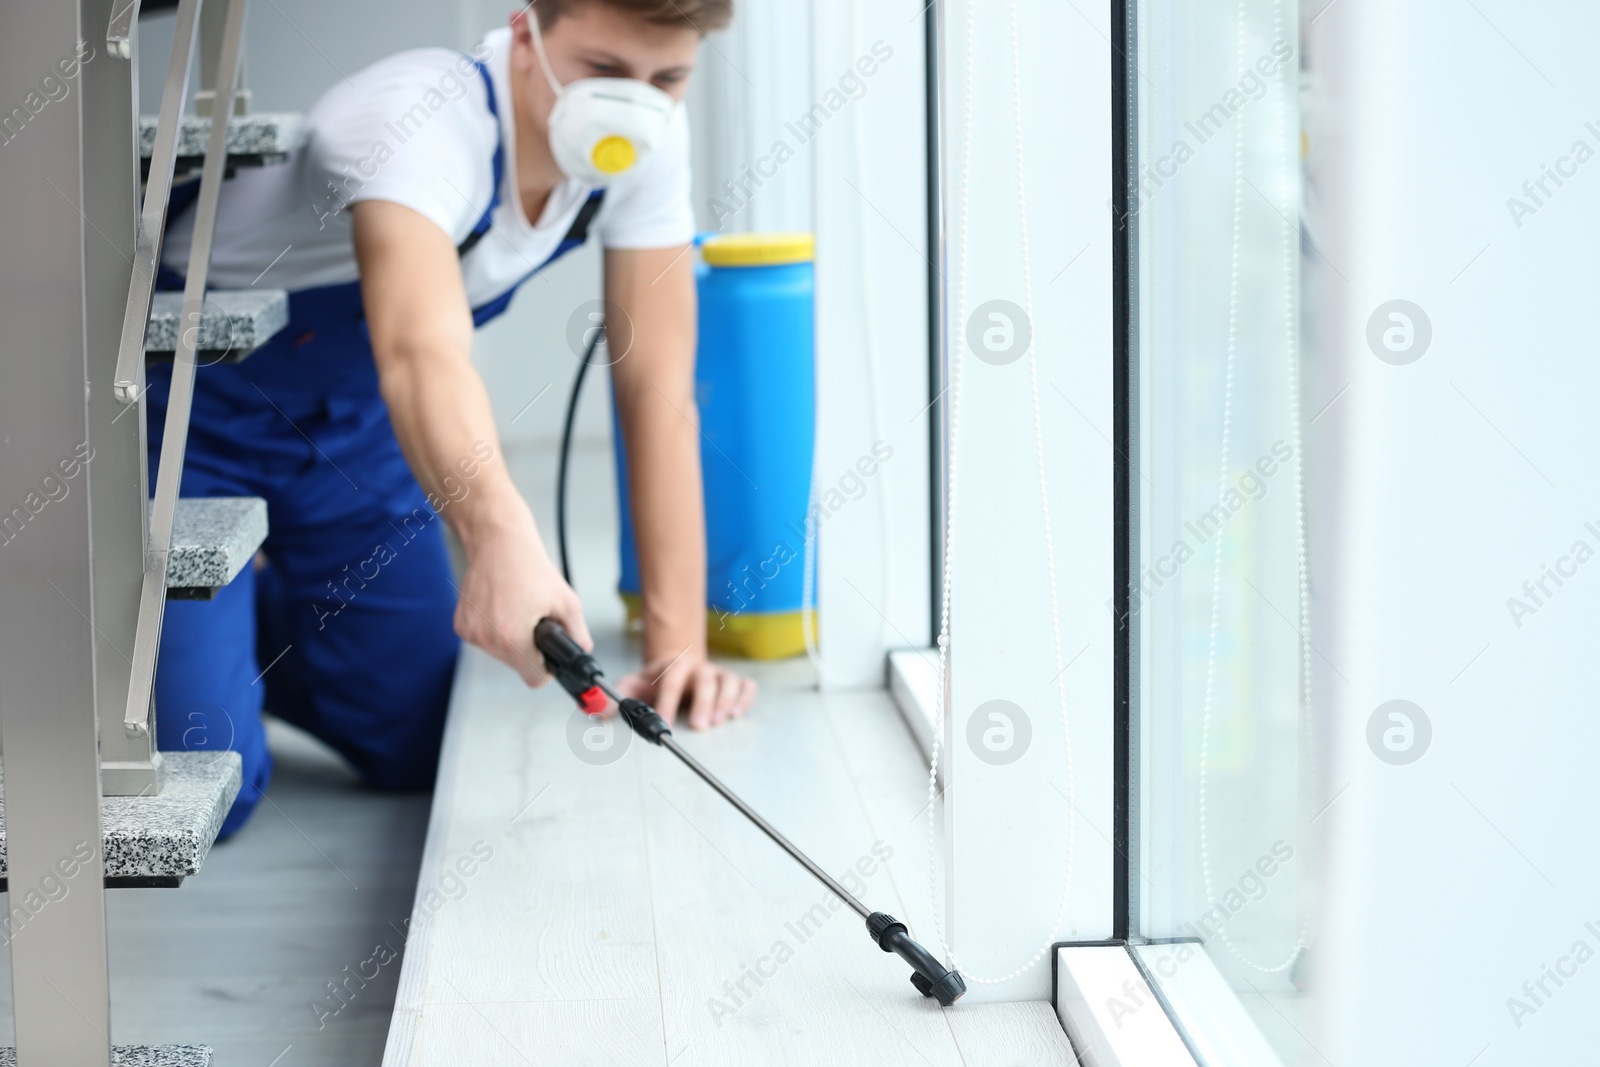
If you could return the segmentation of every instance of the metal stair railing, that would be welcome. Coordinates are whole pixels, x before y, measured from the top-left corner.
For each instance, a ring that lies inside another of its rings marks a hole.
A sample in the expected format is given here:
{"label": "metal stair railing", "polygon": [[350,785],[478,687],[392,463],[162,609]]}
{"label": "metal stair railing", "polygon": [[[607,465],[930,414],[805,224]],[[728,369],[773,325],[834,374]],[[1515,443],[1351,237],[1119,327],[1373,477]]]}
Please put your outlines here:
{"label": "metal stair railing", "polygon": [[[227,118],[232,112],[247,0],[229,0],[216,68],[213,119],[202,170],[184,292],[182,324],[175,353],[158,471],[144,556],[144,566],[128,696],[123,719],[124,737],[153,745],[150,718],[155,670],[166,597],[166,582],[174,515],[179,494],[196,368],[196,352],[221,185],[225,177]],[[173,101],[175,83],[186,82],[186,70],[175,73],[177,47],[175,42],[173,65],[169,65],[141,225],[140,246],[152,248],[154,257],[137,265],[150,267],[146,278],[136,270],[129,297],[129,315],[125,320],[116,386],[121,402],[143,404],[142,377],[144,331],[155,270],[159,263],[161,231],[173,165],[183,92]],[[179,26],[192,39],[197,0],[181,0]],[[136,330],[130,320],[135,310],[139,311]],[[191,22],[183,24],[186,8]]]}
{"label": "metal stair railing", "polygon": [[[0,98],[23,98],[43,70],[79,82],[72,103],[32,110],[4,132],[0,184],[19,206],[0,215],[0,425],[7,427],[0,468],[0,528],[0,765],[3,769],[0,869],[11,910],[0,917],[0,937],[9,947],[18,1067],[86,1067],[154,1063],[188,1066],[209,1062],[209,1050],[196,1046],[112,1047],[105,900],[107,885],[175,885],[200,864],[239,786],[239,756],[234,752],[172,754],[164,795],[148,709],[196,360],[195,347],[224,162],[226,117],[209,137],[164,449],[152,508],[145,448],[144,340],[201,0],[182,0],[179,35],[163,96],[165,166],[158,157],[141,211],[135,35],[139,4],[124,0],[57,0],[8,6],[0,39]],[[229,0],[214,69],[224,116],[235,85],[246,0]],[[97,59],[99,40],[84,41],[84,28],[105,29],[109,59]],[[143,703],[137,728],[126,729],[129,701]]]}
{"label": "metal stair railing", "polygon": [[144,382],[144,338],[159,261],[178,133],[197,36],[199,0],[183,0],[178,10],[161,103],[165,150],[152,161],[148,191],[140,211],[137,129],[139,107],[134,35],[141,5],[135,0],[114,0],[106,37],[107,52],[117,60],[109,71],[120,97],[106,102],[107,111],[126,103],[130,118],[113,126],[120,142],[113,155],[133,157],[115,178],[120,184],[116,201],[134,208],[133,247],[109,381],[97,330],[90,354],[90,405],[100,477],[90,484],[97,552],[93,561],[97,642],[97,699],[102,792],[110,796],[154,795],[160,793],[163,760],[152,735],[129,737],[122,724],[135,661],[126,654],[136,639],[149,515],[145,412],[139,402]]}

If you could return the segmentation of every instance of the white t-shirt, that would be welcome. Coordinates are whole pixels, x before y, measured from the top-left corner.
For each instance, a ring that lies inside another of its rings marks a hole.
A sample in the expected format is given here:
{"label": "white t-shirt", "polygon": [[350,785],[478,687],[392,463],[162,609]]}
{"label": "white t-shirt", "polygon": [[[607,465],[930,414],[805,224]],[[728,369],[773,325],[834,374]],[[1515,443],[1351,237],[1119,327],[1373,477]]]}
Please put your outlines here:
{"label": "white t-shirt", "polygon": [[[419,49],[391,56],[334,85],[306,114],[306,139],[285,164],[240,170],[222,186],[208,285],[221,289],[259,287],[294,290],[350,282],[358,278],[348,205],[366,199],[401,203],[433,221],[458,245],[468,236],[490,203],[497,130],[480,77],[468,57],[446,49]],[[508,73],[511,38],[507,27],[489,34],[473,53],[491,72],[504,148],[502,185],[491,228],[461,260],[469,302],[475,308],[503,294],[551,257],[593,189],[579,182],[565,179],[552,192],[537,223],[527,220],[517,190],[515,133]],[[623,249],[671,248],[693,240],[689,135],[684,109],[679,107],[665,140],[635,169],[611,184],[589,230],[607,247]],[[193,224],[192,209],[169,221],[162,262],[182,272],[186,269]]]}

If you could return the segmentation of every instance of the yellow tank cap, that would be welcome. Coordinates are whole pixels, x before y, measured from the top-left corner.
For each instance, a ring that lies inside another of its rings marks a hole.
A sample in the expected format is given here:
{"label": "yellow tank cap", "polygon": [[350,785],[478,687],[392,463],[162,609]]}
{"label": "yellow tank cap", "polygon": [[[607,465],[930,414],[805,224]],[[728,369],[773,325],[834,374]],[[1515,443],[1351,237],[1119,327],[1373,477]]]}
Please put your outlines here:
{"label": "yellow tank cap", "polygon": [[718,236],[704,241],[702,252],[706,264],[717,267],[766,266],[810,262],[814,255],[814,235],[807,233],[750,233]]}

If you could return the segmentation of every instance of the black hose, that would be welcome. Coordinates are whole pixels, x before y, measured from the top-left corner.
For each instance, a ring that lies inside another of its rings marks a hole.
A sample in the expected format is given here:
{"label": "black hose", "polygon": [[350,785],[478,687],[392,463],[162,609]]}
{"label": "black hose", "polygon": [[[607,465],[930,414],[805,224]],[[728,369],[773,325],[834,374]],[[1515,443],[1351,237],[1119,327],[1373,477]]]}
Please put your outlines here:
{"label": "black hose", "polygon": [[556,493],[556,520],[560,563],[563,577],[570,587],[572,581],[567,543],[566,502],[566,489],[572,436],[582,387],[593,356],[605,333],[605,325],[603,319],[596,329],[583,355],[568,398],[558,458]]}

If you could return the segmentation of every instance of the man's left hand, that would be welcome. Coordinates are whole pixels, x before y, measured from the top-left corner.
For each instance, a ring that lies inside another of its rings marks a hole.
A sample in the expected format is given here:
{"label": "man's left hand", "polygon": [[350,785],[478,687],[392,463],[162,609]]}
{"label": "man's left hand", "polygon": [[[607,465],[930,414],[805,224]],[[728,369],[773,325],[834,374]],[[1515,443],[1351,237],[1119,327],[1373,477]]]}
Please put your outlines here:
{"label": "man's left hand", "polygon": [[756,682],[714,663],[702,652],[686,650],[673,657],[664,657],[621,679],[617,687],[622,694],[650,704],[671,725],[681,710],[687,710],[689,726],[697,730],[707,729],[745,714],[753,704],[758,687]]}

